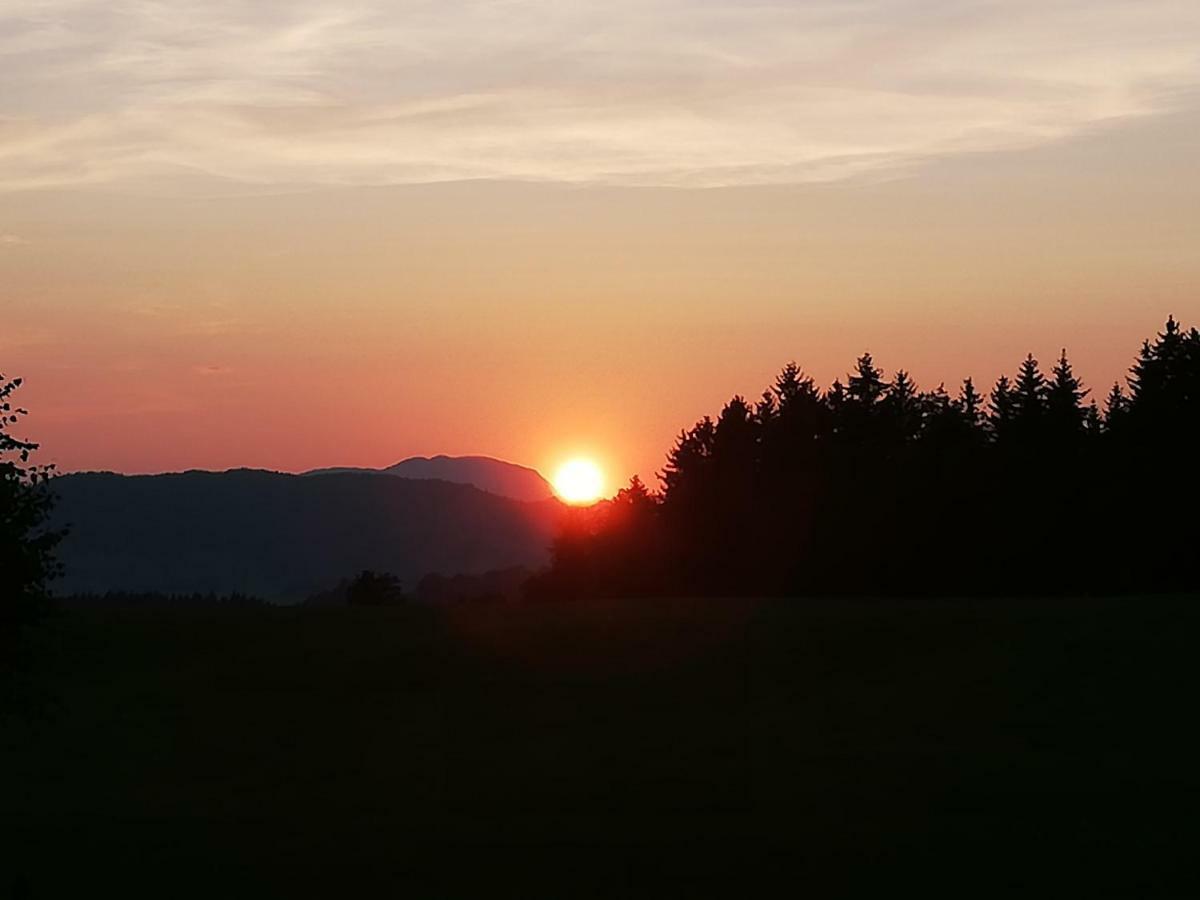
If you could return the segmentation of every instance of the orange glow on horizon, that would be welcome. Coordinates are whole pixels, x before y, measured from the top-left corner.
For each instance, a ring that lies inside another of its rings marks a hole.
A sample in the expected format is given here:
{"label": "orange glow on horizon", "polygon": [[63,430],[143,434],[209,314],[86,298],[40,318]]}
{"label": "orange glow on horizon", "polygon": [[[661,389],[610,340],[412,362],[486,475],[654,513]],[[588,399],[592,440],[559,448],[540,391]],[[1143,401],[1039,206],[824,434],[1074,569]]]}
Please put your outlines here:
{"label": "orange glow on horizon", "polygon": [[42,445],[38,458],[68,471],[101,469],[132,473],[246,467],[298,472],[329,466],[385,467],[410,456],[483,454],[535,467],[551,478],[565,459],[593,459],[611,493],[635,473],[651,486],[679,432],[720,409],[734,393],[755,398],[792,359],[825,390],[868,349],[889,376],[903,366],[924,390],[972,376],[983,391],[1031,352],[1046,365],[1065,347],[1077,372],[1100,400],[1172,312],[1185,325],[1200,324],[1200,180],[1194,178],[1192,119],[1144,136],[1154,154],[1140,161],[1120,143],[1120,178],[1103,141],[933,170],[872,184],[703,191],[470,183],[191,199],[77,190],[6,193],[0,233],[0,368],[26,379],[20,402],[31,411],[24,434]]}

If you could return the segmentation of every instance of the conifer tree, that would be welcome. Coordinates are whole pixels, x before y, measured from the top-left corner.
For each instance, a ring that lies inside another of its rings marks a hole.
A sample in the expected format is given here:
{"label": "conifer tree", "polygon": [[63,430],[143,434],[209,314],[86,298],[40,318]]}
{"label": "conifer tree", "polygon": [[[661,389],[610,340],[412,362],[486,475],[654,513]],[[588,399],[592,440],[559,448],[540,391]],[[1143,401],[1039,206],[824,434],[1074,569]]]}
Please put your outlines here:
{"label": "conifer tree", "polygon": [[696,468],[704,454],[695,435],[695,428],[681,431],[674,445],[667,455],[667,461],[660,476],[665,489],[669,492],[679,486],[686,476]]}
{"label": "conifer tree", "polygon": [[795,363],[789,363],[775,380],[772,390],[777,399],[776,408],[778,435],[786,453],[794,453],[800,450],[801,446],[812,441],[823,433],[826,427],[827,407],[812,377],[805,375]]}
{"label": "conifer tree", "polygon": [[850,401],[864,408],[872,408],[887,393],[887,386],[883,379],[883,371],[874,366],[871,354],[866,352],[857,360],[854,373],[849,376],[846,393]]}
{"label": "conifer tree", "polygon": [[773,391],[778,399],[780,409],[785,408],[804,392],[812,389],[813,382],[811,378],[806,378],[796,363],[793,361],[786,364],[777,377],[773,386]]}
{"label": "conifer tree", "polygon": [[765,390],[755,405],[754,414],[754,419],[759,428],[764,430],[772,426],[778,414],[778,408],[775,394],[770,390]]}
{"label": "conifer tree", "polygon": [[1106,399],[1103,423],[1106,430],[1110,432],[1121,427],[1124,419],[1129,411],[1129,400],[1118,381],[1114,383]]}
{"label": "conifer tree", "polygon": [[1075,376],[1064,348],[1052,372],[1052,377],[1045,390],[1045,412],[1049,424],[1054,434],[1060,438],[1081,433],[1084,427],[1086,412],[1082,402],[1089,392]]}
{"label": "conifer tree", "polygon": [[1007,376],[1001,375],[998,379],[990,394],[988,419],[991,432],[999,440],[1006,440],[1012,430],[1016,414],[1012,383]]}
{"label": "conifer tree", "polygon": [[772,389],[778,400],[777,407],[781,416],[789,416],[810,414],[816,406],[821,404],[821,394],[812,377],[804,374],[794,362],[787,364],[776,379]]}
{"label": "conifer tree", "polygon": [[1168,425],[1182,398],[1180,394],[1186,380],[1184,373],[1187,367],[1188,343],[1173,315],[1168,318],[1164,331],[1157,336],[1154,342],[1144,341],[1138,358],[1131,370],[1129,380],[1131,391],[1131,410],[1144,422],[1149,422],[1159,427]]}
{"label": "conifer tree", "polygon": [[753,476],[757,460],[758,430],[754,412],[743,397],[735,396],[724,407],[715,425],[712,443],[712,459],[721,479],[736,481],[739,485],[747,484]]}
{"label": "conifer tree", "polygon": [[703,479],[705,466],[712,454],[713,439],[715,426],[711,418],[706,416],[691,429],[680,434],[675,445],[668,454],[667,462],[661,475],[666,495],[687,493],[699,486]]}
{"label": "conifer tree", "polygon": [[889,423],[898,438],[903,442],[913,441],[919,436],[921,429],[921,406],[916,385],[905,370],[898,370],[893,379],[886,389],[886,393],[882,402],[889,419]]}
{"label": "conifer tree", "polygon": [[830,430],[832,434],[841,434],[845,429],[846,410],[849,404],[848,392],[840,379],[835,379],[826,395],[826,404],[829,410],[831,418]]}
{"label": "conifer tree", "polygon": [[[884,379],[882,370],[874,366],[871,354],[865,353],[856,362],[855,369],[848,377],[844,395],[830,398],[840,403],[840,408],[834,409],[837,432],[842,440],[854,444],[862,444],[875,441],[882,436],[881,403],[887,392],[887,384]],[[835,390],[840,386],[835,382]]]}
{"label": "conifer tree", "polygon": [[1021,364],[1012,392],[1013,423],[1015,432],[1025,441],[1035,441],[1040,435],[1046,416],[1047,386],[1045,377],[1041,372],[1037,361],[1030,353]]}
{"label": "conifer tree", "polygon": [[957,441],[962,435],[963,423],[956,401],[952,399],[946,391],[944,384],[940,384],[934,391],[922,393],[918,398],[920,409],[922,440],[940,442],[944,445]]}
{"label": "conifer tree", "polygon": [[649,490],[639,476],[635,474],[631,478],[628,486],[619,490],[615,499],[619,502],[628,504],[632,506],[652,506],[657,503],[657,499]]}
{"label": "conifer tree", "polygon": [[604,514],[604,527],[610,531],[615,529],[626,532],[625,540],[644,542],[650,539],[646,532],[659,508],[661,498],[649,490],[639,476],[633,475],[626,487],[621,488],[608,504]]}
{"label": "conifer tree", "polygon": [[964,381],[957,400],[957,404],[967,425],[973,430],[981,428],[986,417],[983,398],[976,389],[972,377],[967,377]]}

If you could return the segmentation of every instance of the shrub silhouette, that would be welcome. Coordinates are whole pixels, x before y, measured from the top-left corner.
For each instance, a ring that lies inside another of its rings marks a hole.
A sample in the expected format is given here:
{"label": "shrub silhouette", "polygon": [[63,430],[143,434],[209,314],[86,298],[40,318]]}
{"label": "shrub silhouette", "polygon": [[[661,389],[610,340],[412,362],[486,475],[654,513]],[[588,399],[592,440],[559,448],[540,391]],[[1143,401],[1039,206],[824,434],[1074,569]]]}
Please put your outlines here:
{"label": "shrub silhouette", "polygon": [[349,605],[360,606],[381,606],[396,605],[406,600],[397,576],[387,573],[377,573],[366,569],[352,580],[346,590],[346,600]]}

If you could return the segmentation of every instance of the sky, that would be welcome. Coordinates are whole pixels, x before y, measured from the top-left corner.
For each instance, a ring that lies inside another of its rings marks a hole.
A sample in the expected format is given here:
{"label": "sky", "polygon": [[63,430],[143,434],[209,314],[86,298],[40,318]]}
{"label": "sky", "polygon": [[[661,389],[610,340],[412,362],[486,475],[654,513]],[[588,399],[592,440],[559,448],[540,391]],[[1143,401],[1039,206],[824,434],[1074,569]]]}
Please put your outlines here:
{"label": "sky", "polygon": [[0,372],[26,377],[27,430],[63,468],[140,472],[249,466],[295,471],[326,465],[386,465],[409,455],[485,453],[551,471],[569,455],[594,455],[616,484],[635,472],[651,481],[675,435],[736,393],[756,396],[790,359],[827,384],[869,349],[888,372],[904,366],[927,388],[971,375],[988,384],[1031,351],[1047,363],[1065,346],[1085,380],[1102,396],[1169,314],[1200,325],[1200,4],[1187,2],[854,0],[754,4],[721,0],[414,2],[0,0]]}

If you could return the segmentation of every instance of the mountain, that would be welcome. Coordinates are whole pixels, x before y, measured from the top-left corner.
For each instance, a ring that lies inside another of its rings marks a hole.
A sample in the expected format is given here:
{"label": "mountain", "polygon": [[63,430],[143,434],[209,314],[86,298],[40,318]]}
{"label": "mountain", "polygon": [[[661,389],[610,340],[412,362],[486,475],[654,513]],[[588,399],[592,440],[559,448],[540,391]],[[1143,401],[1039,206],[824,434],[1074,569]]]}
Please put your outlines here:
{"label": "mountain", "polygon": [[556,500],[521,502],[464,484],[352,473],[307,477],[255,470],[146,476],[88,473],[61,476],[52,483],[60,500],[54,518],[71,529],[59,552],[67,573],[55,586],[61,594],[121,590],[175,593],[237,591],[275,600],[301,599],[365,568],[393,572],[410,588],[426,573],[475,574],[516,566],[543,566],[565,507]]}
{"label": "mountain", "polygon": [[433,457],[411,457],[384,469],[342,468],[319,469],[303,473],[307,476],[354,473],[363,474],[383,474],[412,479],[426,480],[433,479],[473,486],[484,491],[513,499],[532,502],[549,499],[555,496],[550,484],[536,470],[488,457],[478,456],[453,457],[441,455]]}

